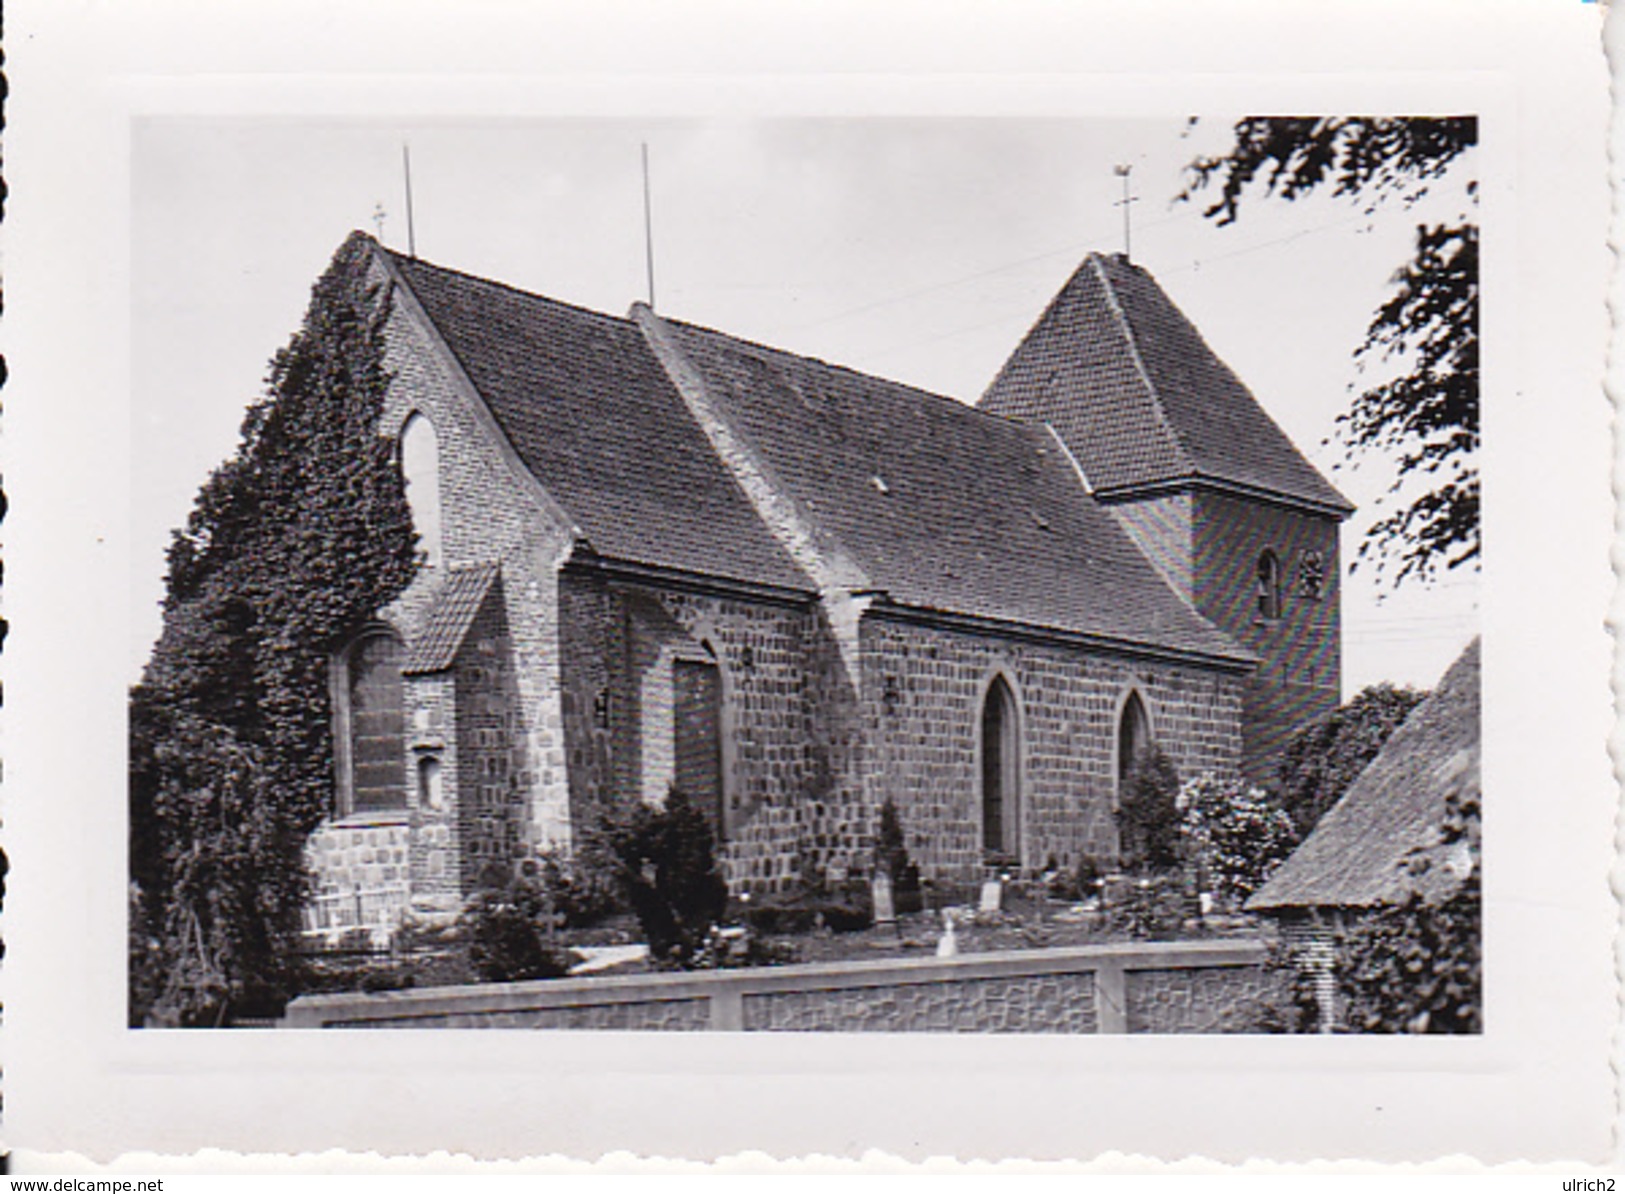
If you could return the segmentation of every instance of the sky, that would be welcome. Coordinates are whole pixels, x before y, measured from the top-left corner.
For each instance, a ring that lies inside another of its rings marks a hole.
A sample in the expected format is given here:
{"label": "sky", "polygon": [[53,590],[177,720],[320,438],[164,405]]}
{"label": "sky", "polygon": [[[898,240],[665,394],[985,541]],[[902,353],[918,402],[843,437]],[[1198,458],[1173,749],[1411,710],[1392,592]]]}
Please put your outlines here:
{"label": "sky", "polygon": [[133,475],[130,679],[136,679],[158,631],[165,545],[211,470],[233,452],[244,408],[261,395],[268,361],[298,325],[312,285],[349,230],[379,231],[391,247],[408,247],[402,145],[410,145],[414,245],[424,259],[613,314],[648,296],[641,147],[649,148],[655,302],[662,313],[972,402],[1087,252],[1124,249],[1121,165],[1131,166],[1130,248],[1306,455],[1360,508],[1344,527],[1344,694],[1381,680],[1430,687],[1477,630],[1478,576],[1462,572],[1396,589],[1350,562],[1394,475],[1383,458],[1348,459],[1332,432],[1361,379],[1351,356],[1421,220],[1458,209],[1460,179],[1449,181],[1416,207],[1379,207],[1321,195],[1291,203],[1256,195],[1228,227],[1203,217],[1203,201],[1177,202],[1192,158],[1228,144],[1228,118],[1198,119],[919,119],[376,121],[146,117],[135,122],[131,162]]}

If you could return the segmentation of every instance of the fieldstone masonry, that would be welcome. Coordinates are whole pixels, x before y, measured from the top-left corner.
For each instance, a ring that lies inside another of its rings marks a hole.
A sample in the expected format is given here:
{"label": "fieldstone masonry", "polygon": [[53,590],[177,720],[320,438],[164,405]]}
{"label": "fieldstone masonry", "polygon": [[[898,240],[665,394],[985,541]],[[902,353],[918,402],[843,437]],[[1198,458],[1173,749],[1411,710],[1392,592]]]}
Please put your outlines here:
{"label": "fieldstone masonry", "polygon": [[289,1005],[284,1025],[297,1028],[336,1027],[590,1028],[750,1031],[1022,1032],[1091,1034],[1252,1031],[1263,984],[1264,945],[1255,941],[1200,941],[1156,944],[1078,947],[967,955],[952,959],[914,959],[810,964],[762,969],[613,976],[384,993],[302,997]]}
{"label": "fieldstone masonry", "polygon": [[[1129,693],[1137,691],[1148,709],[1154,734],[1182,775],[1233,772],[1239,753],[1240,680],[1236,677],[1157,662],[1115,658],[1076,647],[975,634],[871,617],[864,629],[865,692],[872,747],[868,796],[874,809],[889,795],[898,807],[911,853],[929,876],[966,880],[982,874],[978,733],[982,701],[993,676],[1002,675],[1015,693],[1021,725],[1021,865],[1039,870],[1052,860],[1072,866],[1085,856],[1108,860],[1117,854],[1115,821],[1118,716]],[[842,841],[856,856],[868,839]]]}

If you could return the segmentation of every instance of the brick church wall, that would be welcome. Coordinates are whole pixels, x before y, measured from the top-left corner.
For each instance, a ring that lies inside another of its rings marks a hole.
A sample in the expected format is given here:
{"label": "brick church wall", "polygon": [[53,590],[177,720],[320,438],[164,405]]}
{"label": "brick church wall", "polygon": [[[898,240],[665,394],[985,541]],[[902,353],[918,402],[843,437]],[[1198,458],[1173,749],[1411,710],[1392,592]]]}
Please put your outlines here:
{"label": "brick church wall", "polygon": [[[1067,645],[1024,641],[870,615],[863,630],[864,701],[871,743],[866,779],[869,808],[876,810],[888,795],[898,807],[910,852],[928,876],[962,881],[982,875],[979,746],[982,698],[994,673],[1007,677],[1020,712],[1023,865],[1032,870],[1050,859],[1073,865],[1082,857],[1115,858],[1116,739],[1118,714],[1129,690],[1140,692],[1156,739],[1182,775],[1236,773],[1242,755],[1239,730],[1242,678],[1170,663],[1131,660]],[[842,842],[857,863],[867,861],[870,825]]]}
{"label": "brick church wall", "polygon": [[525,746],[525,708],[519,689],[505,602],[498,587],[488,594],[464,638],[453,668],[458,715],[455,728],[457,797],[454,809],[459,844],[458,861],[462,891],[468,893],[489,877],[511,874],[513,861],[522,855],[526,795],[537,786]]}
{"label": "brick church wall", "polygon": [[712,661],[718,666],[722,682],[726,823],[721,861],[734,890],[781,890],[793,882],[812,813],[808,797],[809,742],[804,669],[809,616],[805,608],[617,581],[589,568],[567,568],[560,580],[562,711],[572,808],[587,824],[604,802],[637,799],[656,805],[663,801],[674,777],[671,672],[673,660]]}
{"label": "brick church wall", "polygon": [[[1276,755],[1292,732],[1309,720],[1335,708],[1340,700],[1340,586],[1339,525],[1334,519],[1278,505],[1209,492],[1197,493],[1194,519],[1195,603],[1201,612],[1262,662],[1250,682],[1243,716],[1244,770],[1257,783],[1273,778]],[[1261,553],[1272,550],[1282,566],[1280,618],[1266,621],[1257,610],[1257,565]],[[1322,584],[1319,598],[1305,595],[1299,580],[1307,552],[1320,555]]]}
{"label": "brick church wall", "polygon": [[[501,563],[501,594],[513,663],[514,697],[518,703],[515,750],[524,756],[516,771],[532,780],[520,813],[520,838],[528,845],[569,842],[570,833],[558,697],[557,603],[555,567],[572,542],[569,524],[541,492],[465,382],[409,296],[398,290],[388,329],[386,363],[394,378],[386,402],[383,426],[394,435],[414,411],[430,420],[438,444],[443,566],[493,561]],[[387,614],[409,637],[420,628],[441,582],[438,569],[426,568]],[[459,766],[457,779],[460,784],[467,770]]]}
{"label": "brick church wall", "polygon": [[[508,449],[410,298],[397,291],[386,334],[386,367],[393,376],[380,425],[386,435],[396,436],[414,411],[430,421],[437,443],[442,536],[441,566],[424,566],[407,590],[379,615],[410,644],[422,630],[452,566],[497,561],[503,573],[474,628],[452,674],[407,678],[408,722],[410,767],[427,748],[441,757],[442,810],[420,809],[415,776],[408,778],[409,808],[385,826],[352,819],[331,822],[315,831],[307,854],[320,890],[342,890],[381,878],[378,864],[359,860],[407,853],[396,916],[408,901],[454,908],[484,865],[533,844],[569,841],[570,829],[557,684],[558,649],[555,566],[570,544],[569,528]],[[469,733],[459,738],[456,706],[475,712]],[[502,816],[492,811],[497,788],[508,805]],[[486,656],[479,645],[500,652],[501,660]]]}
{"label": "brick church wall", "polygon": [[447,674],[407,677],[407,699],[411,714],[409,765],[415,770],[427,756],[439,760],[442,794],[439,808],[429,807],[416,775],[410,776],[411,832],[410,873],[412,904],[448,911],[458,908],[464,891],[461,881],[461,839],[457,829],[459,745],[455,733],[455,695],[452,677]]}

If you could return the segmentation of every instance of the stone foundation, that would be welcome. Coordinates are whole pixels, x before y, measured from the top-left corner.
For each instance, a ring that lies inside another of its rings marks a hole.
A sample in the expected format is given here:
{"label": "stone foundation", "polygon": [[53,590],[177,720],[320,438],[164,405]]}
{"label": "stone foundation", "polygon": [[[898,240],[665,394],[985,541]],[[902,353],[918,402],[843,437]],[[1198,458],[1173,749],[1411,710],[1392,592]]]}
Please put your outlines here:
{"label": "stone foundation", "polygon": [[321,826],[307,843],[307,863],[315,879],[315,891],[305,910],[305,931],[333,939],[350,930],[367,930],[380,945],[394,931],[411,902],[410,865],[410,829],[404,818],[373,823],[341,822]]}

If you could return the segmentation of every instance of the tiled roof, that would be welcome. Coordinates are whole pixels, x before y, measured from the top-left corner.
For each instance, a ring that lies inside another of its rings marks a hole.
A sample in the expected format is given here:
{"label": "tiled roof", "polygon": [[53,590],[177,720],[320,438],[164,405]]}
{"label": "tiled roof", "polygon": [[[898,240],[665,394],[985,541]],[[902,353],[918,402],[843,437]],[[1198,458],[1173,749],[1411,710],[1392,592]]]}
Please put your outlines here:
{"label": "tiled roof", "polygon": [[407,675],[434,673],[450,667],[500,568],[495,562],[451,568],[420,633],[413,641],[402,670]]}
{"label": "tiled roof", "polygon": [[[1339,801],[1317,824],[1306,840],[1246,904],[1250,911],[1321,907],[1366,907],[1400,900],[1419,883],[1403,866],[1408,855],[1439,846],[1438,834],[1450,796],[1478,798],[1480,787],[1480,645],[1476,639],[1446,674],[1435,691],[1413,711]],[[1445,868],[1430,867],[1422,882],[1447,876]]]}
{"label": "tiled roof", "polygon": [[1153,647],[1244,660],[1249,658],[1168,588],[1110,515],[1089,497],[1062,449],[1044,429],[982,412],[948,398],[669,320],[664,324],[728,422],[808,518],[852,556],[873,585],[901,605],[1111,638]]}
{"label": "tiled roof", "polygon": [[1003,367],[979,403],[984,410],[1054,426],[1072,449],[1095,490],[1105,496],[1116,490],[1201,477],[1258,490],[1333,511],[1347,512],[1351,505],[1307,461],[1145,270],[1120,255],[1091,254],[1071,277]]}
{"label": "tiled roof", "polygon": [[391,253],[395,267],[459,361],[525,465],[578,526],[599,557],[809,592],[812,584],[778,544],[722,464],[632,323]]}

